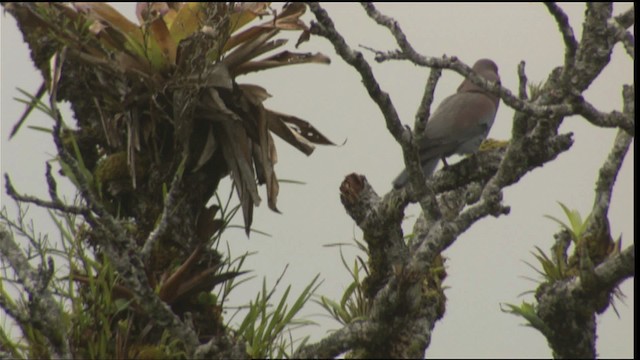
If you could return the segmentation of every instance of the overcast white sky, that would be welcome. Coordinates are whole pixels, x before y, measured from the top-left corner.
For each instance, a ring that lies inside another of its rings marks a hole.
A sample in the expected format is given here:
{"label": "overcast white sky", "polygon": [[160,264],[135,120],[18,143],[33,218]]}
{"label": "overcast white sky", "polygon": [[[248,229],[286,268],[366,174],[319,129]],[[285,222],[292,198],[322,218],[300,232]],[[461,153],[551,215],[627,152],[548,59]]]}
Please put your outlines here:
{"label": "overcast white sky", "polygon": [[[263,275],[272,285],[287,263],[290,267],[283,282],[293,284],[293,294],[299,293],[318,272],[325,281],[318,292],[338,300],[350,280],[336,249],[323,246],[332,243],[351,243],[362,236],[340,204],[338,188],[345,175],[354,172],[365,175],[380,195],[391,189],[391,181],[403,167],[400,149],[386,129],[382,117],[367,96],[356,73],[336,56],[326,40],[315,38],[302,46],[301,51],[320,52],[332,57],[332,65],[307,65],[277,69],[238,79],[242,82],[260,84],[274,96],[266,102],[268,108],[305,118],[336,143],[347,143],[337,147],[319,147],[309,158],[281,141],[277,141],[279,160],[276,171],[280,178],[304,181],[306,185],[282,184],[277,204],[282,214],[271,213],[265,205],[255,210],[253,227],[273,235],[245,237],[243,230],[231,230],[225,235],[235,253],[258,251],[246,264],[258,278],[241,287],[232,299],[236,305],[249,300],[261,285]],[[476,224],[445,252],[449,275],[446,280],[448,302],[445,317],[436,326],[427,357],[548,357],[552,354],[538,331],[522,326],[524,320],[500,311],[500,304],[530,301],[532,296],[517,297],[521,293],[535,288],[535,284],[523,278],[537,276],[524,262],[536,262],[530,253],[536,245],[546,250],[551,246],[559,225],[543,217],[546,213],[563,219],[557,200],[585,215],[591,210],[597,173],[613,142],[616,130],[595,128],[579,117],[566,119],[560,131],[574,133],[575,145],[555,161],[535,170],[505,192],[504,202],[511,207],[511,214],[497,219],[491,217]],[[478,58],[489,57],[499,65],[503,85],[517,91],[516,65],[523,59],[531,82],[544,81],[551,69],[562,64],[564,49],[556,24],[541,4],[385,4],[379,6],[382,11],[398,20],[416,49],[428,56],[456,55],[471,66]],[[8,133],[24,108],[11,98],[19,96],[16,87],[35,92],[41,81],[30,60],[27,49],[11,15],[1,17],[1,147],[2,173],[9,173],[19,191],[47,197],[43,163],[55,153],[51,140],[44,134],[23,128],[16,138],[8,142]],[[372,65],[384,90],[389,92],[404,122],[411,125],[429,70],[401,62]],[[610,309],[598,319],[598,350],[601,357],[633,357],[634,280],[628,280],[620,287],[627,296],[625,304],[617,303],[620,318]],[[375,25],[356,4],[325,4],[327,10],[352,46],[360,44],[383,50],[395,49],[393,39],[386,30]],[[602,111],[621,110],[621,84],[633,84],[633,62],[617,44],[611,63],[584,96]],[[634,242],[633,146],[626,158],[615,187],[610,214],[612,236],[622,235],[624,248]],[[311,334],[316,341],[328,330],[338,328],[338,324],[320,315],[321,308],[312,303],[304,313],[322,325],[303,329],[298,334]],[[489,137],[508,140],[511,132],[513,111],[502,103]],[[436,92],[436,105],[460,84],[461,76],[445,71]],[[580,38],[584,4],[562,4],[577,34]],[[52,232],[46,213],[31,209],[37,227],[40,232]],[[27,124],[51,127],[51,121],[41,114],[32,114]],[[2,186],[2,204],[15,211]],[[616,15],[633,5],[620,3],[615,6]],[[351,262],[357,251],[345,247],[345,255]],[[133,17],[133,4],[121,6]],[[413,218],[406,221],[409,230]],[[409,215],[418,213],[413,207]]]}

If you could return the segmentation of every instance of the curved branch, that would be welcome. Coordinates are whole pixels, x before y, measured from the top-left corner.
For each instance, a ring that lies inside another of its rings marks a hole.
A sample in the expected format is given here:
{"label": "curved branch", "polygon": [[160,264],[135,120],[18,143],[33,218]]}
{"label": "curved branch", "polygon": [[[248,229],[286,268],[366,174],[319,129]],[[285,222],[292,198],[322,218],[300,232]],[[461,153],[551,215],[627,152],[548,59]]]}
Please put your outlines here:
{"label": "curved branch", "polygon": [[336,357],[345,352],[357,346],[361,346],[373,340],[375,336],[381,329],[378,324],[368,321],[360,321],[355,321],[340,329],[334,332],[317,343],[304,346],[298,352],[294,354],[293,358],[331,358]]}
{"label": "curved branch", "polygon": [[635,245],[634,243],[621,252],[604,261],[604,262],[595,268],[595,274],[597,281],[597,286],[593,289],[585,289],[598,291],[612,289],[623,281],[635,275]]}
{"label": "curved branch", "polygon": [[[16,201],[33,204],[45,208],[78,215],[83,215],[87,216],[90,212],[89,208],[69,205],[64,204],[55,194],[55,190],[49,183],[49,190],[53,199],[52,201],[48,201],[32,196],[19,194],[15,189],[8,174],[5,173],[5,186],[7,194]],[[50,168],[48,165],[47,178],[49,181],[50,173]]]}
{"label": "curved branch", "polygon": [[606,128],[610,128],[617,127],[622,129],[632,136],[635,136],[635,123],[634,118],[617,111],[613,111],[609,113],[603,113],[598,110],[590,103],[582,99],[577,105],[577,114],[580,115],[593,125]]}
{"label": "curved branch", "polygon": [[570,24],[568,17],[564,11],[556,3],[550,2],[546,2],[544,3],[548,10],[557,22],[559,30],[563,38],[565,45],[565,54],[564,65],[565,69],[572,68],[575,61],[575,58],[578,47],[578,43],[575,37],[573,29]]}

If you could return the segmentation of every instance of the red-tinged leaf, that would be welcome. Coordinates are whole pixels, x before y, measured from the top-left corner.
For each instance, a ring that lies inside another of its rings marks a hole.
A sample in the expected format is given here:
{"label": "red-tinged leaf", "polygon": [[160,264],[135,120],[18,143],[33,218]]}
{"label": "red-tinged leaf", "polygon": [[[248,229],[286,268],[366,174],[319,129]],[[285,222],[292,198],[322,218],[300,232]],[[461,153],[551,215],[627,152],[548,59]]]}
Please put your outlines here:
{"label": "red-tinged leaf", "polygon": [[161,285],[158,294],[161,299],[169,304],[172,304],[178,296],[178,290],[182,283],[186,282],[198,261],[202,257],[203,249],[203,245],[199,244],[193,251],[187,259],[171,274],[165,273],[163,276],[164,280]]}
{"label": "red-tinged leaf", "polygon": [[152,70],[151,69],[148,62],[131,55],[125,52],[120,52],[115,55],[115,62],[122,72],[137,72],[137,75],[142,74],[150,74]]}
{"label": "red-tinged leaf", "polygon": [[[160,52],[163,62],[159,59],[155,59],[158,63],[157,68],[161,69],[171,64],[172,65],[176,63],[177,44],[172,37],[170,32],[162,18],[158,17],[152,21],[149,27],[152,35],[150,39],[153,46]],[[151,63],[154,63],[153,59]]]}
{"label": "red-tinged leaf", "polygon": [[248,2],[246,3],[239,3],[234,6],[233,12],[230,16],[230,22],[231,26],[230,33],[233,33],[259,16],[269,15],[266,10],[269,6],[269,2]]}
{"label": "red-tinged leaf", "polygon": [[305,5],[294,3],[290,3],[284,10],[282,13],[276,15],[275,19],[271,19],[259,25],[249,28],[238,34],[231,36],[223,48],[223,53],[228,51],[241,44],[252,40],[267,32],[275,31],[274,35],[280,31],[278,30],[309,30],[303,22],[298,19],[304,13],[306,8]]}
{"label": "red-tinged leaf", "polygon": [[90,19],[103,21],[118,30],[142,42],[142,35],[139,26],[130,21],[111,6],[105,3],[76,2],[72,4],[78,11],[85,14]]}
{"label": "red-tinged leaf", "polygon": [[188,299],[202,292],[211,292],[215,286],[247,272],[244,271],[240,272],[228,272],[217,274],[219,266],[209,268],[191,276],[188,280],[180,285],[176,292],[176,296],[173,302],[179,302],[184,299]]}
{"label": "red-tinged leaf", "polygon": [[196,233],[200,240],[204,242],[208,240],[224,225],[224,221],[221,219],[214,219],[219,209],[218,205],[213,205],[203,209],[198,217],[196,229]]}
{"label": "red-tinged leaf", "polygon": [[93,3],[79,2],[72,5],[80,12],[84,13],[87,18],[92,20],[103,21],[115,30],[121,33],[124,37],[123,46],[134,53],[138,58],[144,58],[146,55],[143,36],[141,29],[109,5],[105,3]]}

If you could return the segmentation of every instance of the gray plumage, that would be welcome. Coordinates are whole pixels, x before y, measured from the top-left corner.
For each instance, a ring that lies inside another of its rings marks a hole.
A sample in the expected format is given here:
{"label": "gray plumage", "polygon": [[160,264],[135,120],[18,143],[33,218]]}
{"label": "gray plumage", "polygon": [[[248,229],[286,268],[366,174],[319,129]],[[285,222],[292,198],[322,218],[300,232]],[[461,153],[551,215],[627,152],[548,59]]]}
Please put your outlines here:
{"label": "gray plumage", "polygon": [[[437,166],[439,160],[454,154],[466,154],[475,152],[486,137],[494,121],[499,104],[499,98],[487,92],[467,79],[465,79],[458,88],[456,93],[444,99],[429,119],[425,127],[424,134],[418,146],[422,170],[426,177],[431,176]],[[473,69],[476,73],[488,81],[499,82],[499,78],[497,65],[490,59],[481,59],[474,64]],[[392,183],[395,188],[400,188],[408,184],[408,174],[405,168]]]}

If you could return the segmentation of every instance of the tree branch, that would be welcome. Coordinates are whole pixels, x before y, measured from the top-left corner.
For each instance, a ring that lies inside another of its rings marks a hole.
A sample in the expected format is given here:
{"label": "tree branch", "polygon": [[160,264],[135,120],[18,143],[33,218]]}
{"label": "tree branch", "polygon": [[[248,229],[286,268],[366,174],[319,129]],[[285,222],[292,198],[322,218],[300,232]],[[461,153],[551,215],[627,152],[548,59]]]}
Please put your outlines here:
{"label": "tree branch", "polygon": [[[15,189],[8,174],[5,173],[5,186],[7,194],[16,201],[34,204],[41,207],[78,215],[86,215],[89,213],[89,209],[85,207],[73,206],[62,203],[55,192],[55,186],[52,188],[49,182],[49,191],[53,201],[46,201],[33,196],[24,195],[20,195]],[[48,164],[47,169],[47,180],[51,176],[50,171],[50,167]]]}
{"label": "tree branch", "polygon": [[[320,35],[328,39],[333,45],[337,53],[360,74],[364,85],[371,98],[377,105],[384,117],[387,128],[394,138],[402,148],[406,168],[408,172],[412,188],[425,212],[434,211],[432,192],[425,187],[425,179],[420,166],[417,149],[417,138],[409,128],[403,128],[396,110],[388,94],[381,89],[369,65],[361,53],[350,48],[344,39],[337,31],[331,19],[323,8],[316,2],[308,4],[319,23],[312,22],[310,31],[314,34]],[[438,216],[436,211],[434,216]]]}
{"label": "tree branch", "polygon": [[635,134],[635,122],[633,117],[630,117],[618,111],[613,111],[607,114],[599,111],[592,104],[582,99],[577,103],[577,113],[580,115],[593,125],[605,128],[609,128],[618,127],[626,131],[629,135],[634,136]]}
{"label": "tree branch", "polygon": [[145,263],[149,260],[151,253],[155,245],[166,233],[169,227],[170,219],[171,215],[174,213],[179,201],[178,196],[179,191],[182,185],[181,174],[176,173],[172,181],[169,193],[167,194],[164,202],[163,211],[159,223],[149,235],[143,246],[140,254],[142,262]]}
{"label": "tree branch", "polygon": [[369,321],[357,320],[332,333],[316,344],[307,345],[300,349],[293,357],[298,358],[331,358],[336,357],[349,350],[366,343],[372,341],[376,333],[381,331],[380,326],[373,322]]}
{"label": "tree branch", "polygon": [[[559,30],[563,38],[565,45],[565,50],[564,67],[565,71],[573,68],[575,61],[576,53],[579,45],[575,37],[574,32],[569,22],[568,16],[566,14],[556,3],[550,2],[545,2],[545,6],[557,22]],[[568,73],[567,76],[563,76],[564,79],[568,79]]]}
{"label": "tree branch", "polygon": [[18,281],[29,295],[29,313],[27,314],[12,307],[7,307],[2,303],[4,309],[23,325],[25,321],[41,332],[49,342],[49,350],[54,358],[71,358],[71,353],[66,337],[67,331],[64,327],[65,322],[60,311],[62,309],[48,289],[53,262],[49,262],[49,271],[44,267],[38,271],[33,270],[27,258],[15,242],[11,234],[4,225],[0,224],[0,255],[10,266],[18,277]]}

